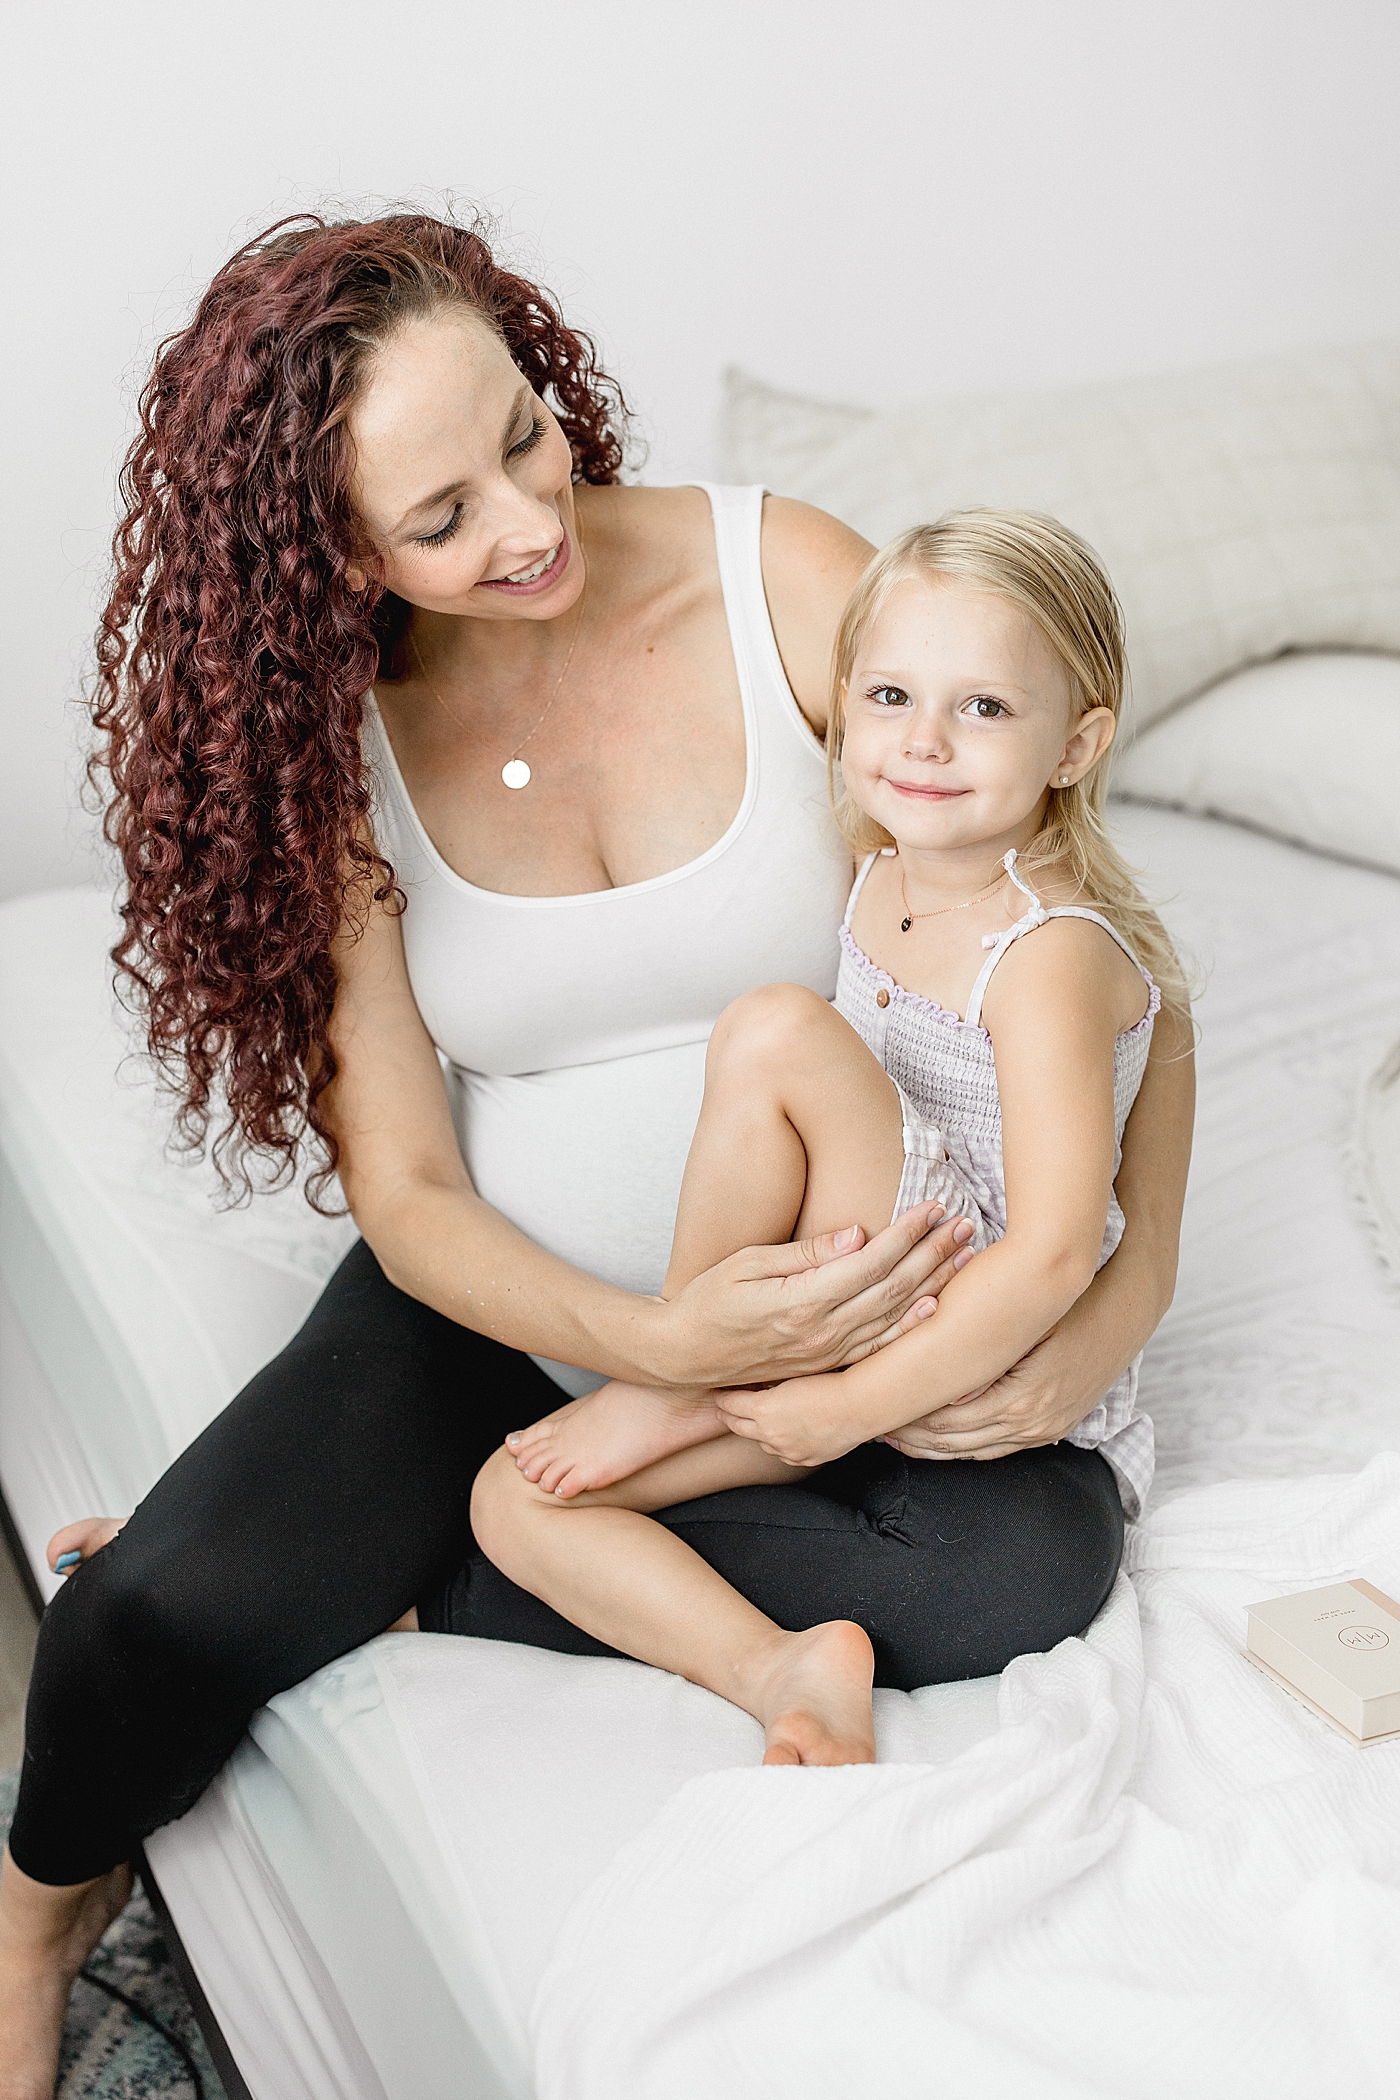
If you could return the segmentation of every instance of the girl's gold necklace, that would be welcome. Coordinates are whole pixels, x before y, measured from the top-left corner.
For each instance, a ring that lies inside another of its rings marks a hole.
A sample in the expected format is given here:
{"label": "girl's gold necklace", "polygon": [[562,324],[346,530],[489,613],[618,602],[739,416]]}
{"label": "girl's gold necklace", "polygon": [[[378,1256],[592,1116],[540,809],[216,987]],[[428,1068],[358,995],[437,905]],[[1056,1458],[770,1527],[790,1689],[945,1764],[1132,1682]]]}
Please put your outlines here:
{"label": "girl's gold necklace", "polygon": [[1005,870],[987,887],[977,895],[956,904],[921,913],[914,913],[909,908],[903,868],[901,864],[900,873],[901,898],[904,906],[904,915],[900,922],[900,931],[907,933],[915,921],[948,914],[969,908],[990,898],[999,889],[1006,879]]}

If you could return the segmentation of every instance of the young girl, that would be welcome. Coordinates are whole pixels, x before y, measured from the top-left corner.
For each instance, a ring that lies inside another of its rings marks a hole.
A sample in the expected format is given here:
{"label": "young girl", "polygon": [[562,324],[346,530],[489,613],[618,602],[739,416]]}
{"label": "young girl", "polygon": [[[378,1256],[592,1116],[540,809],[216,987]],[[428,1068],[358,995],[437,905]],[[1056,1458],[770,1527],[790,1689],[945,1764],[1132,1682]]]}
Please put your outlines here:
{"label": "young girl", "polygon": [[[480,1548],[511,1579],[605,1643],[700,1683],[748,1709],[767,1729],[767,1764],[872,1761],[872,1644],[858,1624],[840,1620],[793,1633],[775,1626],[648,1513],[740,1485],[793,1481],[908,1419],[912,1369],[930,1410],[976,1394],[1018,1361],[1062,1316],[1117,1246],[1125,1225],[1113,1192],[1122,1131],[1140,1083],[1160,1002],[1184,1020],[1187,993],[1168,939],[1106,835],[1102,812],[1124,677],[1121,615],[1111,586],[1088,546],[1051,519],[979,510],[906,533],[875,557],[846,608],[836,642],[829,752],[838,823],[864,859],[849,897],[835,1008],[800,986],[770,986],[736,1001],[719,1020],[709,1048],[703,1106],[684,1178],[665,1296],[737,1249],[820,1232],[855,1216],[870,1233],[915,1204],[935,1199],[969,1221],[967,1260],[938,1307],[924,1300],[888,1349],[846,1370],[757,1390],[664,1394],[614,1382],[512,1437],[477,1477],[471,1517]],[[1126,1511],[1135,1516],[1152,1476],[1152,1424],[1137,1411],[1134,1364],[1069,1437],[1112,1465]]]}

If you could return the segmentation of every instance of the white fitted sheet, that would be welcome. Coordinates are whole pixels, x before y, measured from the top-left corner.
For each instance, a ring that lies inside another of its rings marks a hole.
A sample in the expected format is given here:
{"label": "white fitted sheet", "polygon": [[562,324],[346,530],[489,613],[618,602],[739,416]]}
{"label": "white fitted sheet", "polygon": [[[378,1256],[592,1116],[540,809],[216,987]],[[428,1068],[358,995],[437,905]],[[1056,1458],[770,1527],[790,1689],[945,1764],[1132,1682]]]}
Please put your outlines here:
{"label": "white fitted sheet", "polygon": [[[707,1693],[643,1668],[429,1636],[390,1636],[274,1701],[198,1808],[151,1840],[151,1858],[208,1994],[258,2100],[365,2100],[529,2093],[525,2014],[572,1900],[687,1779],[755,1758],[756,1725]],[[1223,824],[1154,810],[1120,809],[1121,831],[1174,929],[1211,971],[1201,1003],[1201,1103],[1178,1300],[1148,1352],[1142,1393],[1158,1431],[1157,1507],[1184,1488],[1225,1478],[1343,1471],[1400,1442],[1400,1305],[1360,1222],[1345,1158],[1357,1087],[1400,1031],[1400,880],[1336,864]],[[210,1218],[196,1175],[173,1183],[145,1096],[111,1088],[111,1018],[92,988],[109,921],[101,899],[63,892],[0,911],[0,1144],[21,1191],[4,1270],[24,1311],[11,1240],[66,1281],[87,1328],[80,1350],[47,1337],[46,1365],[102,1478],[123,1481],[162,1464],[292,1329],[347,1239],[309,1220],[296,1194],[269,1200],[254,1217]],[[995,1728],[997,1685],[990,1682],[879,1698],[882,1756],[938,1764]],[[32,991],[22,1025],[13,1025],[16,971]],[[138,1458],[125,1432],[134,1418],[144,1425]]]}
{"label": "white fitted sheet", "polygon": [[[91,890],[69,889],[24,898],[0,907],[0,1271],[39,1365],[61,1402],[106,1509],[129,1509],[248,1378],[290,1337],[355,1233],[349,1221],[319,1219],[293,1188],[236,1212],[214,1208],[212,1170],[174,1158],[168,1150],[169,1104],[152,1086],[112,995],[106,953],[118,930],[109,899]],[[11,1504],[22,1529],[27,1511]]]}

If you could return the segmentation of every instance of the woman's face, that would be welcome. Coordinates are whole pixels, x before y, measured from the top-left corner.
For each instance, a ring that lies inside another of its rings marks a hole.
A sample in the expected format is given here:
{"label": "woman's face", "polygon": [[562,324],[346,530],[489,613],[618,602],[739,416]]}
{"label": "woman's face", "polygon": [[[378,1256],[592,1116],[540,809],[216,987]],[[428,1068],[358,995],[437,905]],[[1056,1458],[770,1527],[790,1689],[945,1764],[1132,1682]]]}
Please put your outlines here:
{"label": "woman's face", "polygon": [[577,545],[570,447],[556,419],[534,393],[496,335],[464,305],[407,324],[377,351],[347,422],[355,459],[353,496],[383,560],[383,580],[391,591],[424,610],[487,619],[551,619],[577,602],[584,584],[584,562]]}

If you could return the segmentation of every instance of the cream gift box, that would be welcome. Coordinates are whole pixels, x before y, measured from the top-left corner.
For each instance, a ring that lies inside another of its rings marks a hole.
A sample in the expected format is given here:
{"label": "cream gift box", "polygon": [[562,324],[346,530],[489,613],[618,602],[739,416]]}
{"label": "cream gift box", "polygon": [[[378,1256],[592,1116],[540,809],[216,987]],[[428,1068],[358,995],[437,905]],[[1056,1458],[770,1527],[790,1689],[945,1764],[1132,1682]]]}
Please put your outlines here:
{"label": "cream gift box", "polygon": [[1400,1734],[1400,1602],[1359,1576],[1349,1581],[1248,1606],[1248,1658],[1359,1745]]}

